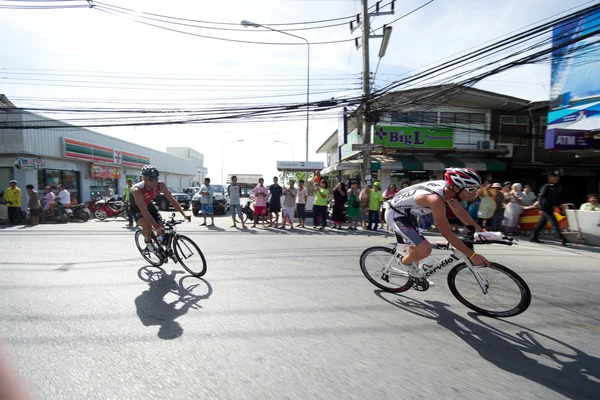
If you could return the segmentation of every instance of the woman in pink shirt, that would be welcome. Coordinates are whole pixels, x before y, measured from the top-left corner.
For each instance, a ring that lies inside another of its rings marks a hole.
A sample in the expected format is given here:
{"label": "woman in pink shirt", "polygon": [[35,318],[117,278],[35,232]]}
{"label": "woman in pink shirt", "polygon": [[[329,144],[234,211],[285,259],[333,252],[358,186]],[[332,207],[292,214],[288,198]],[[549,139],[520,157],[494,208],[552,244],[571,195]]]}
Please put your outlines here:
{"label": "woman in pink shirt", "polygon": [[254,223],[251,227],[256,227],[256,223],[258,222],[258,216],[261,215],[262,217],[262,223],[263,227],[265,226],[266,206],[266,199],[269,193],[267,188],[263,185],[265,180],[261,177],[257,186],[253,190],[255,198],[254,213]]}
{"label": "woman in pink shirt", "polygon": [[297,226],[300,227],[305,228],[305,210],[306,202],[308,195],[307,189],[304,186],[304,180],[299,180],[299,185],[297,197],[296,201],[297,211],[298,218],[299,222]]}

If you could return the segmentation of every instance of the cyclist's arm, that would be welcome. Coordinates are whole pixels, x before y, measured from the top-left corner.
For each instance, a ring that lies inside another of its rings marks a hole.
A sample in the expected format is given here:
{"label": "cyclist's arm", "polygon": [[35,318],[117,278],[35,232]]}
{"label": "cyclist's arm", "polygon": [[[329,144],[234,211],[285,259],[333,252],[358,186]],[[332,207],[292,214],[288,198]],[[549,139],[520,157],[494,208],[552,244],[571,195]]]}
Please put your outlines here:
{"label": "cyclist's arm", "polygon": [[187,217],[184,212],[184,211],[179,203],[172,195],[168,188],[164,182],[159,182],[161,193],[163,193],[165,197],[175,209],[181,213],[184,218],[188,218]]}
{"label": "cyclist's arm", "polygon": [[451,199],[448,203],[449,206],[452,210],[456,217],[462,221],[466,226],[474,226],[477,232],[483,231],[483,230],[464,208],[460,204],[460,202],[455,199]]}
{"label": "cyclist's arm", "polygon": [[151,226],[155,228],[159,225],[157,221],[156,222],[149,212],[147,206],[144,201],[144,196],[139,190],[135,189],[131,191],[136,204],[145,220],[149,222]]}
{"label": "cyclist's arm", "polygon": [[420,195],[415,200],[418,205],[430,208],[436,226],[439,231],[448,241],[456,249],[468,257],[472,255],[474,251],[470,249],[453,233],[450,225],[446,217],[446,212],[445,201],[440,196],[431,194],[433,195]]}

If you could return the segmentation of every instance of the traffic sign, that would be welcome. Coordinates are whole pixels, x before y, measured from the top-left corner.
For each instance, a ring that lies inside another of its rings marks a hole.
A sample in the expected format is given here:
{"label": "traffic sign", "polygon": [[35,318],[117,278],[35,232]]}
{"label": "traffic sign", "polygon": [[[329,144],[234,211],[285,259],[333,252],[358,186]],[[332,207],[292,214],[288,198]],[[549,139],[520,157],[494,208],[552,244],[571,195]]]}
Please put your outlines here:
{"label": "traffic sign", "polygon": [[355,151],[381,151],[383,150],[383,146],[379,144],[352,144],[352,150]]}

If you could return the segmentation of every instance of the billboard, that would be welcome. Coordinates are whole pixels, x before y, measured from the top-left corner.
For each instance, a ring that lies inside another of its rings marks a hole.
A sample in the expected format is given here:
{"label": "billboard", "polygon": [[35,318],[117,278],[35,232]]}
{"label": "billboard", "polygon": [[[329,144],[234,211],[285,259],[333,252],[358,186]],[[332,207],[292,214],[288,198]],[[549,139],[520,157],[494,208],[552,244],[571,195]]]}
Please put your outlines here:
{"label": "billboard", "polygon": [[374,128],[373,143],[382,145],[386,147],[409,148],[453,148],[453,139],[454,133],[452,128],[435,128],[399,126],[384,126],[376,125]]}
{"label": "billboard", "polygon": [[553,45],[551,77],[551,87],[550,104],[548,118],[548,129],[555,128],[574,130],[595,130],[600,129],[600,69],[597,62],[600,56],[600,42],[599,38],[600,10],[596,9],[581,16],[556,25],[553,29]]}

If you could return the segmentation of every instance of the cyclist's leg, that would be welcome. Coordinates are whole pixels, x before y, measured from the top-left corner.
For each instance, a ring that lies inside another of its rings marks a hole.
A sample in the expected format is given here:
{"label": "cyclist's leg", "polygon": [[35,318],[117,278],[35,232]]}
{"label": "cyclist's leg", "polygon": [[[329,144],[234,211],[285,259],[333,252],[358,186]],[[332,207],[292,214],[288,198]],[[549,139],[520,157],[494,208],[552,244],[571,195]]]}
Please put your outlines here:
{"label": "cyclist's leg", "polygon": [[385,216],[386,222],[394,231],[408,246],[407,255],[402,260],[402,264],[409,265],[413,263],[416,265],[420,260],[426,258],[431,254],[432,248],[431,243],[426,240],[419,232],[417,228],[418,224],[414,216],[404,216],[392,210],[388,210]]}

